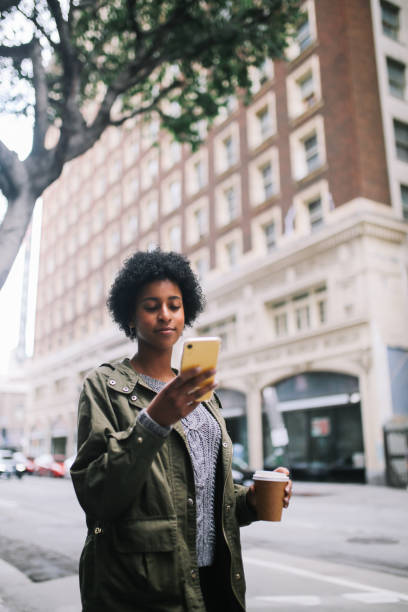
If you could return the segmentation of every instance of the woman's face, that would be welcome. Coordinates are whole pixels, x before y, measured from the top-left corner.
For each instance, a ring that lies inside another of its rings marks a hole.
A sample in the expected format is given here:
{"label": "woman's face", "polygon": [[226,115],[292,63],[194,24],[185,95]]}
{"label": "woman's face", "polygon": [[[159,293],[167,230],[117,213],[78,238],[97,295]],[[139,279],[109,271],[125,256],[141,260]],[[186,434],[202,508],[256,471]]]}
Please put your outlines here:
{"label": "woman's face", "polygon": [[181,335],[183,331],[185,321],[182,294],[178,285],[169,280],[158,280],[145,285],[137,299],[134,318],[130,325],[134,325],[138,341],[143,342],[155,348],[164,350],[172,347]]}

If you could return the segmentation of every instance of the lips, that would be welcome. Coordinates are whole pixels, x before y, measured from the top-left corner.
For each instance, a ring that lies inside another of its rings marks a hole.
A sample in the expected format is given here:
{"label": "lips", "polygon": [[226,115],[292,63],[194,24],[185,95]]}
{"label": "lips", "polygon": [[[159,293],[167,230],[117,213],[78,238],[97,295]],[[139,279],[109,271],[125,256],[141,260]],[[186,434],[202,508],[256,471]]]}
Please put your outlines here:
{"label": "lips", "polygon": [[176,331],[175,330],[174,328],[169,328],[170,327],[166,328],[161,328],[157,330],[156,329],[156,333],[159,333],[168,334]]}

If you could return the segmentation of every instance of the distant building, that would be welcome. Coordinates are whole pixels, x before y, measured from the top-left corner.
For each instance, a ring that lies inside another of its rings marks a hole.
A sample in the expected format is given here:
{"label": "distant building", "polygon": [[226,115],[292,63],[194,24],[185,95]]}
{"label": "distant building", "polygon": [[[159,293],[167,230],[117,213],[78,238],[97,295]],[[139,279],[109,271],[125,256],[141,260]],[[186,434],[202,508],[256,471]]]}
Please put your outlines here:
{"label": "distant building", "polygon": [[0,380],[0,448],[12,448],[20,451],[24,444],[24,423],[26,396],[27,388],[22,380],[12,379],[14,380]]}
{"label": "distant building", "polygon": [[407,280],[408,186],[408,4],[402,0],[342,0],[307,0],[303,5],[304,19],[287,53],[288,62],[268,62],[256,73],[252,104],[246,107],[234,98],[209,132],[202,126],[205,142],[195,154],[159,131],[158,123],[133,122],[106,132],[92,150],[66,166],[60,179],[44,193],[43,219],[34,358],[31,365],[29,408],[26,423],[27,452],[34,455],[43,452],[74,453],[77,399],[84,373],[108,359],[132,354],[134,348],[110,323],[105,303],[110,284],[122,261],[137,249],[160,247],[185,252],[202,280],[209,303],[194,332],[221,336],[223,343],[219,373],[224,412],[237,453],[254,468],[285,462],[301,477],[325,476],[350,480],[382,481],[384,473],[382,426],[394,413],[408,413],[407,396],[401,391],[408,372]]}

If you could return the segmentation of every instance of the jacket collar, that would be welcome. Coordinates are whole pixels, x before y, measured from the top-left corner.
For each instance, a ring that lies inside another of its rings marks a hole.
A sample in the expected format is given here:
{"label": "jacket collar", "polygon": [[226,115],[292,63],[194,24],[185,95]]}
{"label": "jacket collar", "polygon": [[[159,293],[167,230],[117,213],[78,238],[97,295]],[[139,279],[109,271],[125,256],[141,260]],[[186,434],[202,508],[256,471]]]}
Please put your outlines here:
{"label": "jacket collar", "polygon": [[119,392],[127,394],[132,392],[138,381],[139,377],[136,371],[132,367],[129,359],[125,358],[123,361],[106,364],[110,366],[111,370],[108,377],[107,386]]}

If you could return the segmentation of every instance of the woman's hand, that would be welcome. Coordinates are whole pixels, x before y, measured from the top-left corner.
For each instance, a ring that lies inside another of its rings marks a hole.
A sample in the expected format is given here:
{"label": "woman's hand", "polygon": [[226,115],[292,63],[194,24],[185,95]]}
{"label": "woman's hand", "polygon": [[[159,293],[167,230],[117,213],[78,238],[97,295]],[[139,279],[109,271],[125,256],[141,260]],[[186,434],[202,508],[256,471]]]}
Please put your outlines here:
{"label": "woman's hand", "polygon": [[[247,493],[247,503],[254,509],[256,509],[256,499],[255,486],[256,485],[252,484],[249,489]],[[289,506],[290,499],[292,494],[292,480],[289,480],[285,488],[285,495],[283,501],[283,507],[286,508]],[[289,470],[284,467],[280,467],[273,471],[281,472],[289,476]]]}
{"label": "woman's hand", "polygon": [[[171,426],[194,410],[200,404],[200,398],[217,387],[212,378],[216,371],[213,369],[202,370],[202,368],[191,368],[182,372],[164,387],[156,396],[146,410],[150,417],[159,424],[163,426]],[[203,381],[207,381],[205,385]]]}

